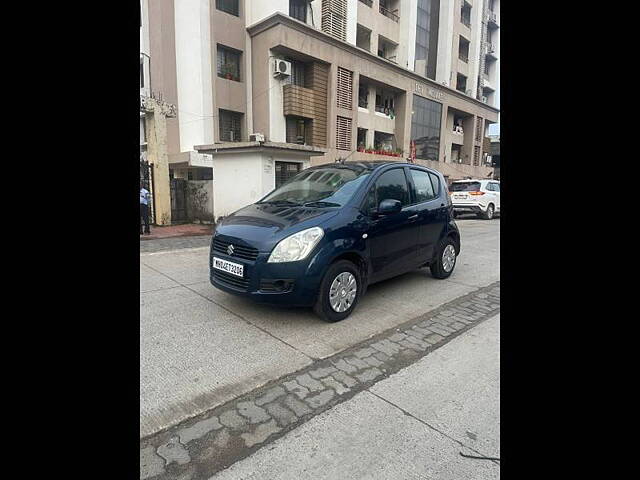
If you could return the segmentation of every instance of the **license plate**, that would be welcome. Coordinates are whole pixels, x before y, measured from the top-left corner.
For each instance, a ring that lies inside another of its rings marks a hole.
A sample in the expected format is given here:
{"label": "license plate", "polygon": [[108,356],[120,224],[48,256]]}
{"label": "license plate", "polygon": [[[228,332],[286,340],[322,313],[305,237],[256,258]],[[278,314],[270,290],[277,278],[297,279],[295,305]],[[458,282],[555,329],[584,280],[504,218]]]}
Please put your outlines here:
{"label": "license plate", "polygon": [[467,195],[463,194],[457,194],[459,195],[454,195],[454,197],[452,198],[458,199],[462,199],[467,198]]}
{"label": "license plate", "polygon": [[213,268],[223,271],[242,278],[244,271],[244,265],[235,263],[215,257],[213,259]]}

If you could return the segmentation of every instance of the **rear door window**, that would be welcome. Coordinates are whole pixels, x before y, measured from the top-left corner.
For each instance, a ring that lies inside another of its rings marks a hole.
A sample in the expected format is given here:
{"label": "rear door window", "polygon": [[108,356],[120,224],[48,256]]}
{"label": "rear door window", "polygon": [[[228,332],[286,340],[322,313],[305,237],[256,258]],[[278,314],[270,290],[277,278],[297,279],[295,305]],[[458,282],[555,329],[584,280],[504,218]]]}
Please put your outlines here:
{"label": "rear door window", "polygon": [[414,185],[416,198],[416,203],[420,203],[434,199],[436,196],[430,175],[428,172],[420,170],[412,169],[410,170]]}
{"label": "rear door window", "polygon": [[480,182],[456,182],[452,183],[449,189],[452,192],[465,192],[480,191],[481,186]]}

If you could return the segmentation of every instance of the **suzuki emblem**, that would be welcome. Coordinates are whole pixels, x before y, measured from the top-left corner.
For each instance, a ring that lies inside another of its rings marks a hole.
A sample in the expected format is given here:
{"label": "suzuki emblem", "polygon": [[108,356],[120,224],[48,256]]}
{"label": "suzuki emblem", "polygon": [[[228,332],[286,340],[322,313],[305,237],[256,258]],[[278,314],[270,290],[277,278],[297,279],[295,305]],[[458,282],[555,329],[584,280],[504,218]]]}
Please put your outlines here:
{"label": "suzuki emblem", "polygon": [[233,255],[234,251],[234,247],[231,243],[227,248],[227,251],[228,255]]}

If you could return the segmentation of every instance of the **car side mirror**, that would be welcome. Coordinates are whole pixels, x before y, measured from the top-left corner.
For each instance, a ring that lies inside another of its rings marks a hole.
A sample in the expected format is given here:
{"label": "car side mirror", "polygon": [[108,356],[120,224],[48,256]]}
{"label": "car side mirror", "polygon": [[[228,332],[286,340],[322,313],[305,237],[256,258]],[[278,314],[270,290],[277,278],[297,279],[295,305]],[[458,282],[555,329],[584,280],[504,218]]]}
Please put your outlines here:
{"label": "car side mirror", "polygon": [[377,213],[380,215],[387,215],[397,213],[402,210],[402,205],[400,201],[395,199],[385,199],[380,202]]}

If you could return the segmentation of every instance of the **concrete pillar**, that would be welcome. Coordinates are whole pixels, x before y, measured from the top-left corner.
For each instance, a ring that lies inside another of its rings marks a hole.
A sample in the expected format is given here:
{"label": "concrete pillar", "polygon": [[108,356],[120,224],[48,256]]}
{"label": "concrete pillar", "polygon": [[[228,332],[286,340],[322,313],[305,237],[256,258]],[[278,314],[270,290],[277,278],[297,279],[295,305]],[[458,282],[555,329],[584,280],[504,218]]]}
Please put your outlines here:
{"label": "concrete pillar", "polygon": [[148,161],[152,164],[153,172],[153,178],[155,218],[156,225],[171,225],[171,207],[170,186],[167,145],[167,133],[166,118],[161,109],[161,105],[156,103],[153,108],[152,112],[146,114],[148,142]]}

